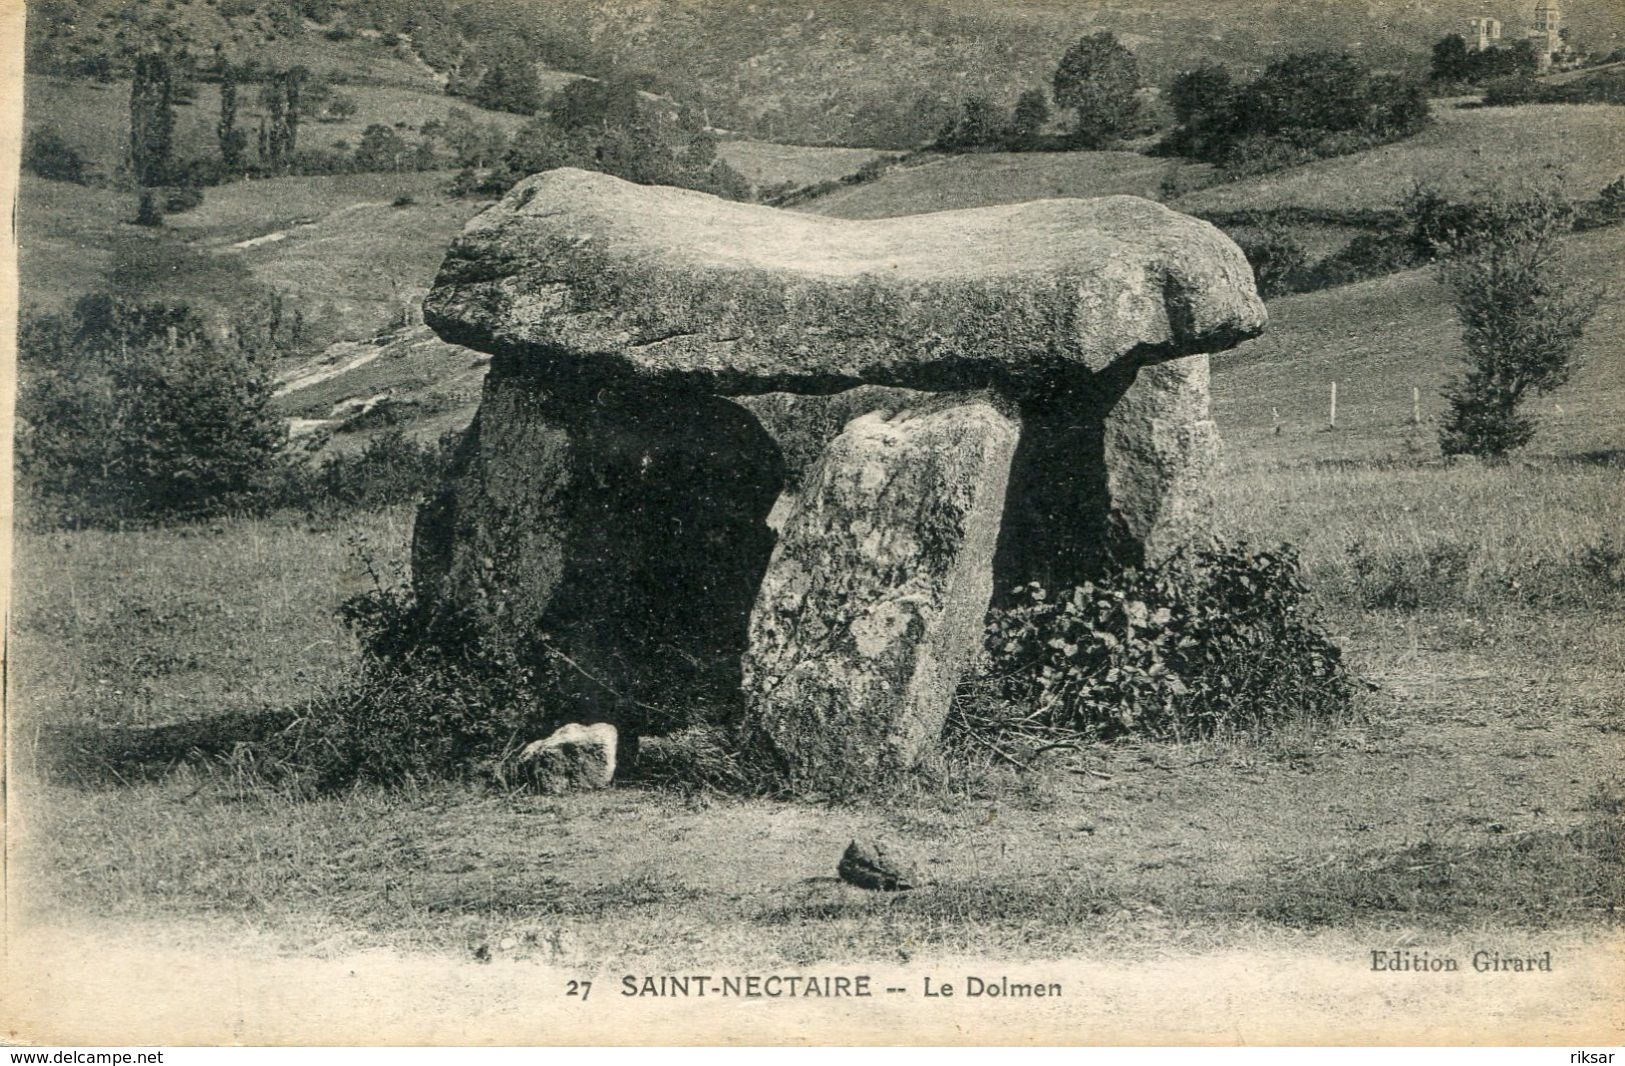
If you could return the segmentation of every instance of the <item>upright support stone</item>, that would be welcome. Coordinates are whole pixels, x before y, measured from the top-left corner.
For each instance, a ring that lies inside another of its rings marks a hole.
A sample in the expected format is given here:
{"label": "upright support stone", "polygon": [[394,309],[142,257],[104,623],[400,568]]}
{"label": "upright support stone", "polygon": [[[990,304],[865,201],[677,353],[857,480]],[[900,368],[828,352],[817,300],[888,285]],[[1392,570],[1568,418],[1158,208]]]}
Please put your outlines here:
{"label": "upright support stone", "polygon": [[1129,562],[1154,561],[1201,535],[1212,505],[1211,480],[1218,460],[1219,440],[1216,424],[1209,418],[1209,357],[1204,354],[1142,367],[1131,385],[1114,404],[1105,420],[1104,447],[1114,546]]}
{"label": "upright support stone", "polygon": [[782,462],[772,441],[748,414],[722,398],[671,393],[649,387],[562,389],[496,369],[454,475],[420,517],[414,537],[413,572],[418,596],[444,616],[468,625],[475,636],[559,676],[574,701],[573,717],[614,722],[634,737],[648,726],[637,703],[657,703],[668,688],[701,695],[736,692],[748,614],[774,539],[764,520],[782,484]]}
{"label": "upright support stone", "polygon": [[772,557],[751,617],[749,646],[743,661],[747,741],[772,761],[785,782],[796,788],[843,792],[863,788],[887,772],[912,765],[939,738],[960,673],[979,646],[992,586],[992,560],[1019,426],[988,399],[943,400],[926,410],[868,414],[855,420],[832,442],[804,484]]}
{"label": "upright support stone", "polygon": [[1068,588],[1099,575],[1110,549],[1111,501],[1103,441],[1107,416],[1128,388],[1133,371],[1117,367],[1099,374],[1077,377],[1064,385],[1023,393],[1018,400],[1023,435],[1013,461],[1009,492],[995,565],[996,601],[1003,601],[1016,588],[1033,581],[1053,590]]}

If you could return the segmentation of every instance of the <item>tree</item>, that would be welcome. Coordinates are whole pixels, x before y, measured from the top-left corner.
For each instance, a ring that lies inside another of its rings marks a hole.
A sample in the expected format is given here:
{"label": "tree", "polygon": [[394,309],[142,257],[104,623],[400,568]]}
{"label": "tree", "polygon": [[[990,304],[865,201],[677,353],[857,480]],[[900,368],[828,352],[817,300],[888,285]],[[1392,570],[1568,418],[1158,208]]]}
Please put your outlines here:
{"label": "tree", "polygon": [[1053,96],[1056,106],[1077,112],[1074,140],[1084,147],[1097,148],[1109,143],[1132,128],[1138,116],[1139,102],[1136,95],[1140,82],[1137,62],[1133,53],[1121,44],[1111,32],[1102,32],[1081,39],[1065,53],[1053,77]]}
{"label": "tree", "polygon": [[1050,119],[1050,109],[1046,93],[1040,88],[1031,88],[1022,93],[1014,107],[1009,130],[1009,137],[1012,147],[1023,149],[1034,147],[1044,126]]}
{"label": "tree", "polygon": [[145,189],[166,183],[172,164],[174,118],[172,76],[168,59],[159,52],[142,52],[136,57],[130,97],[130,164],[137,185]]}
{"label": "tree", "polygon": [[70,312],[26,319],[19,334],[18,473],[35,518],[70,524],[104,524],[123,520],[207,515],[244,503],[267,484],[287,440],[286,426],[271,407],[273,385],[266,359],[247,341],[222,340],[215,325],[182,304],[134,303],[105,293],[83,297]]}
{"label": "tree", "polygon": [[554,125],[564,131],[590,131],[602,133],[613,128],[636,125],[644,121],[644,104],[638,92],[631,84],[617,80],[581,79],[572,82],[553,97],[547,108],[547,115]]}
{"label": "tree", "polygon": [[1168,97],[1176,122],[1182,125],[1189,125],[1198,122],[1204,117],[1227,107],[1233,87],[1229,70],[1220,64],[1205,63],[1199,67],[1179,73],[1170,86]]}
{"label": "tree", "polygon": [[393,128],[380,124],[372,124],[367,127],[355,152],[356,169],[363,171],[395,171],[412,168],[415,162],[415,152]]}
{"label": "tree", "polygon": [[1510,54],[1512,69],[1513,74],[1533,74],[1540,68],[1540,53],[1534,41],[1526,38],[1515,42]]}
{"label": "tree", "polygon": [[1321,51],[1290,55],[1269,65],[1261,76],[1240,91],[1237,112],[1247,132],[1274,135],[1290,131],[1324,133],[1360,129],[1365,123],[1369,108],[1371,69],[1347,53]]}
{"label": "tree", "polygon": [[269,112],[268,124],[262,123],[260,141],[260,153],[262,162],[273,169],[281,170],[291,164],[297,148],[297,135],[301,111],[302,89],[309,74],[303,66],[295,66],[281,72],[271,74],[261,89],[260,102]]}
{"label": "tree", "polygon": [[1473,71],[1472,58],[1464,38],[1458,34],[1451,34],[1442,38],[1433,46],[1430,79],[1435,82],[1448,83],[1471,81]]}
{"label": "tree", "polygon": [[483,58],[483,73],[469,93],[474,102],[485,108],[527,115],[535,113],[541,107],[543,96],[533,60],[528,50],[517,44],[493,47]]}
{"label": "tree", "polygon": [[938,147],[951,151],[990,147],[997,145],[1003,138],[1005,131],[997,108],[985,97],[977,95],[967,98],[963,103],[959,114],[956,118],[945,125],[937,140]]}
{"label": "tree", "polygon": [[1549,191],[1500,201],[1481,209],[1480,223],[1440,245],[1442,278],[1452,294],[1466,352],[1466,373],[1448,383],[1443,393],[1451,408],[1440,430],[1441,450],[1447,455],[1469,454],[1496,461],[1528,443],[1536,430],[1533,421],[1519,409],[1530,393],[1545,394],[1567,382],[1575,365],[1574,349],[1600,301],[1600,292],[1571,284],[1562,273],[1560,237],[1572,228],[1573,208],[1557,194]]}
{"label": "tree", "polygon": [[220,115],[217,127],[217,140],[223,166],[229,172],[236,172],[242,169],[244,152],[246,148],[246,135],[237,128],[237,82],[234,70],[228,65],[223,65],[221,72],[220,95]]}
{"label": "tree", "polygon": [[54,126],[40,126],[29,131],[23,148],[22,167],[40,176],[53,180],[84,184],[90,179],[90,165],[62,136]]}

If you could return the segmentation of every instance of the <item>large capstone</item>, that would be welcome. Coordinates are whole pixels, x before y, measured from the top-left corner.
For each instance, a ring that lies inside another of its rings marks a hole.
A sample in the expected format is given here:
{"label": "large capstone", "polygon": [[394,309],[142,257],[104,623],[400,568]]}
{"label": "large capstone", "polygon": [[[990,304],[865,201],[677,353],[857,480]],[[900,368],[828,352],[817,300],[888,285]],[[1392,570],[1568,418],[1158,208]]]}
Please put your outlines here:
{"label": "large capstone", "polygon": [[770,761],[785,784],[796,789],[848,791],[868,785],[887,772],[910,767],[938,740],[961,671],[977,648],[992,589],[992,562],[1010,462],[1019,435],[1017,424],[988,400],[943,401],[924,411],[860,416],[831,443],[796,499],[757,596],[743,668],[751,743]]}
{"label": "large capstone", "polygon": [[831,392],[868,383],[945,391],[1003,385],[1038,388],[1111,368],[1227,348],[1259,332],[1266,320],[1248,262],[1236,246],[1215,227],[1141,198],[1061,199],[869,221],[839,220],[732,202],[684,189],[640,186],[598,173],[563,168],[527,178],[471,223],[453,243],[425,305],[425,320],[447,340],[542,368],[551,378],[675,382],[719,393]]}

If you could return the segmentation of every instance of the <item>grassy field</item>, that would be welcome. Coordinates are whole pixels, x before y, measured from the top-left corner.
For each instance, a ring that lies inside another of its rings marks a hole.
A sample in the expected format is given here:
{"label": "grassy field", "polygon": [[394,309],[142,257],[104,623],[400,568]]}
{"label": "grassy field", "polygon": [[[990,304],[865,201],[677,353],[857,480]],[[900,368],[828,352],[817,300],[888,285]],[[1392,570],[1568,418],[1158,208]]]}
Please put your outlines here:
{"label": "grassy field", "polygon": [[1201,213],[1266,210],[1290,207],[1334,211],[1392,209],[1420,182],[1424,182],[1455,198],[1470,198],[1487,190],[1529,181],[1554,183],[1572,198],[1592,198],[1625,169],[1625,111],[1608,105],[1531,105],[1512,108],[1471,108],[1435,107],[1433,125],[1415,138],[1351,155],[1327,159],[1189,193],[1172,203],[1182,211]]}
{"label": "grassy field", "polygon": [[24,176],[19,204],[23,307],[61,308],[82,293],[112,287],[134,297],[177,299],[232,311],[250,307],[275,292],[303,313],[312,336],[319,341],[369,336],[406,302],[426,292],[449,241],[484,204],[445,195],[451,172],[436,172],[280,178],[232,183],[210,189],[202,206],[169,218],[159,231],[133,226],[133,196]]}
{"label": "grassy field", "polygon": [[749,140],[726,140],[718,145],[718,155],[759,189],[786,184],[801,186],[839,179],[856,171],[864,165],[889,154],[872,149],[789,145]]}
{"label": "grassy field", "polygon": [[[564,801],[465,785],[367,786],[312,801],[256,785],[229,753],[123,782],[89,755],[43,766],[42,723],[129,727],[281,707],[341,683],[354,651],[331,615],[336,600],[367,582],[349,539],[362,536],[387,573],[404,558],[409,514],[395,511],[319,528],[288,518],[185,530],[23,536],[15,630],[15,764],[26,782],[27,831],[13,841],[32,921],[153,924],[183,918],[300,955],[384,947],[474,960],[496,957],[592,968],[729,961],[767,965],[973,953],[985,958],[1127,957],[1316,945],[1324,933],[1425,947],[1617,926],[1624,890],[1619,694],[1625,686],[1625,507],[1620,475],[1625,378],[1612,348],[1618,317],[1598,320],[1583,376],[1552,400],[1583,415],[1546,421],[1531,455],[1501,468],[1437,462],[1428,427],[1408,428],[1409,393],[1378,403],[1412,369],[1429,399],[1454,350],[1441,292],[1421,273],[1278,302],[1270,335],[1217,364],[1214,405],[1231,457],[1218,485],[1220,526],[1262,540],[1293,539],[1355,665],[1377,686],[1351,718],[1261,738],[1185,744],[1122,743],[1062,754],[1026,775],[989,767],[937,767],[899,784],[885,803],[825,806],[676,793],[637,785]],[[886,899],[844,888],[830,876],[847,839],[872,832],[902,838],[926,856],[933,886]],[[1618,258],[1617,230],[1576,239],[1576,262],[1593,274]],[[1321,382],[1335,373],[1348,400],[1335,433],[1316,425]]]}
{"label": "grassy field", "polygon": [[920,165],[894,169],[874,182],[837,189],[801,206],[799,210],[843,218],[876,218],[991,205],[1051,197],[1091,197],[1126,193],[1157,199],[1163,178],[1176,169],[1206,170],[1169,159],[1158,159],[1129,152],[1059,152],[1051,153],[979,153],[940,157]]}

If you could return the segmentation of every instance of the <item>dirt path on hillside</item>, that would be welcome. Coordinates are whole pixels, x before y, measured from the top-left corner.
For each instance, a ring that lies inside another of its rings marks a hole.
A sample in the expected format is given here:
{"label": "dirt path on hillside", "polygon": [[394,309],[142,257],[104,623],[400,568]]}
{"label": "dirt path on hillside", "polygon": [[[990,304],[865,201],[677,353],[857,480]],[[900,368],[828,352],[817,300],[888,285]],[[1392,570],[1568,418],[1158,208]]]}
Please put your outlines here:
{"label": "dirt path on hillside", "polygon": [[[1618,990],[1625,982],[1625,940],[1591,941],[1574,932],[1549,935],[1553,972],[1474,974],[1465,959],[1495,941],[1485,933],[1434,950],[1462,958],[1464,972],[1420,975],[1372,973],[1367,948],[1337,936],[1320,937],[1312,947],[1270,947],[1138,960],[1114,958],[1031,964],[996,964],[968,959],[913,960],[906,966],[857,964],[766,972],[869,977],[875,994],[867,998],[662,998],[623,995],[622,974],[567,972],[523,961],[474,962],[380,951],[328,959],[278,957],[273,944],[198,927],[145,928],[54,927],[11,939],[6,1022],[13,1039],[76,1044],[438,1043],[442,1044],[778,1042],[1181,1044],[1296,1044],[1307,1043],[1608,1045],[1618,1043],[1625,1030]],[[1041,998],[965,998],[966,977],[1061,986],[1061,996]],[[595,978],[587,1003],[566,995],[567,980]],[[924,997],[925,979],[956,985],[956,997]]]}

